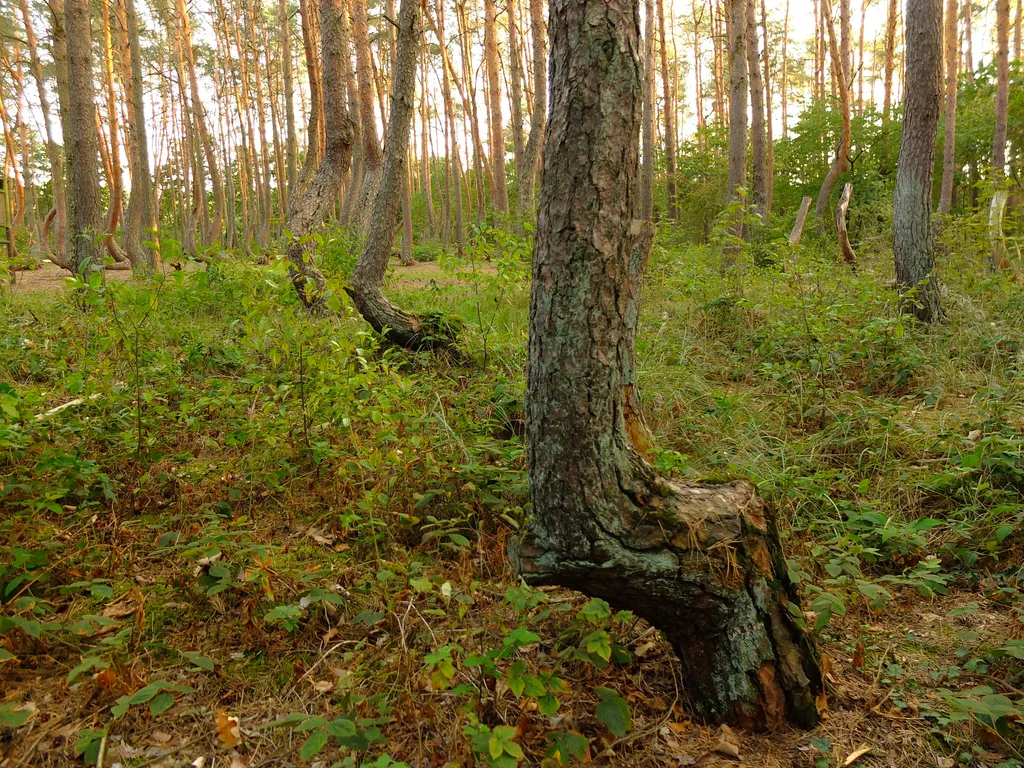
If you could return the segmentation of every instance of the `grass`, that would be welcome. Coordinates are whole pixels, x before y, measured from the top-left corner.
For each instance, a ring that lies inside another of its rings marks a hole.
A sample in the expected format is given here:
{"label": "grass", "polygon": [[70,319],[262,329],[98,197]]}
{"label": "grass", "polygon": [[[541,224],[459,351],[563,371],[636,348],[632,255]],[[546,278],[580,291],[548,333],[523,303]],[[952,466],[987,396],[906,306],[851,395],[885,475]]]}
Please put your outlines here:
{"label": "grass", "polygon": [[[512,765],[554,765],[583,758],[611,766],[714,764],[719,732],[690,721],[670,651],[644,623],[575,594],[519,589],[507,570],[504,547],[529,516],[522,431],[528,284],[524,242],[489,232],[458,262],[442,255],[434,275],[392,273],[391,295],[408,309],[461,315],[468,358],[454,362],[382,347],[336,291],[333,318],[310,321],[298,308],[282,268],[220,263],[206,271],[87,289],[83,298],[33,294],[4,300],[0,350],[0,748],[10,765],[114,764],[251,765]],[[721,277],[713,250],[681,244],[670,229],[660,234],[649,271],[639,346],[639,380],[660,470],[684,477],[751,477],[783,520],[791,575],[799,582],[829,670],[829,716],[815,733],[739,737],[744,760],[759,765],[838,765],[865,742],[874,749],[863,765],[1014,765],[1019,745],[1018,584],[1024,456],[1024,292],[980,271],[969,247],[952,248],[942,265],[949,322],[923,329],[898,315],[887,255],[866,253],[853,274],[815,243],[796,252],[769,247],[776,264]],[[335,249],[333,285],[341,286],[349,247],[340,239]]]}

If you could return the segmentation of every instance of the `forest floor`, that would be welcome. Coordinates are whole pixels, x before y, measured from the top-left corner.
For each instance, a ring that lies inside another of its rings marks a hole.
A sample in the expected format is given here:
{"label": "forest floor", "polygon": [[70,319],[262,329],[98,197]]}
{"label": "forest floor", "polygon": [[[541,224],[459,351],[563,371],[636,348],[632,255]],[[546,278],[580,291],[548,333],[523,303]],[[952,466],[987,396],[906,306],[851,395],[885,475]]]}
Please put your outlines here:
{"label": "forest floor", "polygon": [[467,359],[450,361],[380,346],[342,298],[340,275],[332,275],[337,313],[315,321],[302,314],[280,264],[258,269],[233,262],[145,281],[115,282],[71,300],[53,270],[24,274],[0,305],[0,767],[96,764],[111,766],[411,766],[415,768],[593,765],[931,768],[1020,766],[1024,597],[1019,590],[1024,488],[1024,290],[959,264],[945,296],[951,320],[937,329],[920,329],[897,314],[886,259],[866,260],[855,275],[809,247],[786,265],[721,278],[714,253],[661,239],[652,259],[638,352],[645,411],[660,446],[651,457],[659,470],[683,478],[749,476],[782,518],[790,575],[800,586],[826,671],[827,703],[815,731],[754,734],[701,725],[690,718],[673,651],[642,620],[572,592],[522,588],[508,571],[505,546],[529,515],[521,425],[528,283],[522,263],[394,266],[390,295],[409,310],[454,312],[464,317]]}

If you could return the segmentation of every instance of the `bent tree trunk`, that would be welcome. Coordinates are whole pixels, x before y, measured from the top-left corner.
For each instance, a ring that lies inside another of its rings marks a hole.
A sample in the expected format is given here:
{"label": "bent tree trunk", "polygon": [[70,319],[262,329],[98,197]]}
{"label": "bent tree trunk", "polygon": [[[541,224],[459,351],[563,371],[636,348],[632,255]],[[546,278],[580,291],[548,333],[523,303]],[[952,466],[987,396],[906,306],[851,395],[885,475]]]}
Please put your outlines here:
{"label": "bent tree trunk", "polygon": [[322,31],[321,41],[322,63],[324,81],[335,85],[324,90],[325,148],[323,158],[315,174],[301,191],[293,189],[289,219],[291,235],[287,253],[290,275],[301,301],[311,310],[322,312],[326,280],[313,261],[311,237],[337,199],[351,164],[355,131],[354,123],[347,107],[345,90],[337,84],[346,83],[350,59],[342,41],[347,39],[345,0],[321,0],[320,7]]}
{"label": "bent tree trunk", "polygon": [[648,222],[633,223],[642,93],[637,0],[607,0],[596,14],[587,0],[552,0],[550,7],[551,100],[534,256],[530,322],[527,427],[533,521],[525,538],[512,544],[509,556],[529,583],[567,586],[635,611],[667,634],[681,660],[685,686],[695,712],[706,720],[729,720],[750,727],[774,727],[788,720],[808,727],[816,722],[821,679],[811,644],[789,616],[799,613],[786,578],[772,519],[748,482],[675,484],[658,476],[644,457],[646,437],[635,386],[634,357],[641,279],[654,228]]}
{"label": "bent tree trunk", "polygon": [[368,236],[355,267],[347,290],[357,309],[374,330],[394,343],[413,349],[445,347],[452,342],[451,334],[433,318],[411,315],[392,304],[383,293],[383,283],[389,258],[400,224],[401,186],[405,176],[415,88],[416,66],[421,38],[420,17],[420,0],[402,0],[398,21],[398,49],[396,58],[385,155],[379,186],[373,204]]}

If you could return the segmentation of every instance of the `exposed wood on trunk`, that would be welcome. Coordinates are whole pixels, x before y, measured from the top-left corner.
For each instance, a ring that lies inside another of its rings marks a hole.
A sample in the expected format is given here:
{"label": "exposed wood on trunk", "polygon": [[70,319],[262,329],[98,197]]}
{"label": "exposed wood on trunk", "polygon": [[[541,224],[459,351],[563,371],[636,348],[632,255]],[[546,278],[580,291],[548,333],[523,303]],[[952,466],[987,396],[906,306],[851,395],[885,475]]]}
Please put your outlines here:
{"label": "exposed wood on trunk", "polygon": [[852,196],[853,186],[852,182],[846,182],[836,210],[836,225],[840,248],[841,261],[850,264],[856,263],[856,257],[850,241],[847,223],[848,211]]}
{"label": "exposed wood on trunk", "polygon": [[990,203],[988,222],[988,232],[990,243],[993,269],[998,272],[1006,272],[1014,282],[1024,285],[1024,279],[1016,270],[1008,255],[1003,225],[1003,220],[1009,192],[1003,188],[995,192]]}
{"label": "exposed wood on trunk", "polygon": [[802,200],[795,222],[788,239],[789,245],[794,247],[800,244],[802,234],[812,201],[811,197],[805,196]]}
{"label": "exposed wood on trunk", "polygon": [[552,100],[533,265],[527,399],[527,438],[533,520],[524,540],[513,540],[509,557],[530,584],[560,584],[629,608],[665,632],[680,658],[683,686],[696,715],[706,720],[730,720],[748,726],[779,727],[787,720],[807,726],[817,722],[815,699],[822,685],[810,643],[793,625],[786,607],[793,602],[771,517],[748,483],[679,485],[659,477],[644,457],[645,432],[635,382],[635,349],[641,280],[654,229],[649,223],[632,221],[643,91],[636,1],[608,0],[595,15],[584,0],[551,0]]}

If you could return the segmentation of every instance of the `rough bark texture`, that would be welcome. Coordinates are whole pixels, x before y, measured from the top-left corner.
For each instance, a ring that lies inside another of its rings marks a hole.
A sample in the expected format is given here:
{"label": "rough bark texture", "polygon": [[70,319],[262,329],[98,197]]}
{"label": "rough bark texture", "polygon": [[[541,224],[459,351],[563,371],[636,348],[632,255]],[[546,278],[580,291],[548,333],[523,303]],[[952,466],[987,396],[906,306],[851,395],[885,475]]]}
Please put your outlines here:
{"label": "rough bark texture", "polygon": [[346,92],[343,87],[350,64],[349,51],[341,44],[345,38],[346,15],[345,0],[320,0],[320,13],[322,25],[321,52],[324,82],[334,85],[323,90],[326,137],[323,159],[315,174],[302,190],[293,195],[289,220],[291,236],[287,254],[290,263],[289,272],[300,298],[307,307],[316,311],[321,311],[326,281],[313,262],[313,251],[310,237],[325,219],[328,210],[335,204],[351,164],[355,129],[347,107]]}
{"label": "rough bark texture", "polygon": [[1003,180],[1005,173],[1009,93],[1009,0],[996,0],[996,23],[997,51],[996,55],[997,71],[997,84],[995,102],[995,122],[993,138],[992,165],[993,173],[996,180]]}
{"label": "rough bark texture", "polygon": [[655,5],[654,0],[645,0],[644,52],[643,59],[644,68],[642,142],[642,163],[640,191],[639,218],[646,220],[653,220],[653,188],[655,165],[655,139],[654,122],[655,100],[655,74],[654,17]]}
{"label": "rough bark texture", "polygon": [[95,241],[102,229],[101,219],[98,156],[98,140],[95,124],[96,114],[92,65],[90,12],[88,0],[65,0],[64,20],[67,37],[67,125],[71,133],[64,136],[65,156],[68,177],[67,200],[68,223],[67,228],[67,253],[69,265],[73,272],[83,274],[96,264],[99,256]]}
{"label": "rough bark texture", "polygon": [[291,34],[289,14],[287,0],[279,0],[279,19],[281,38],[281,46],[285,111],[286,149],[286,188],[288,197],[294,192],[297,181],[297,140],[294,109],[294,84],[291,47]]}
{"label": "rough bark texture", "polygon": [[680,656],[684,684],[695,714],[709,720],[732,720],[747,726],[775,727],[787,719],[808,726],[817,720],[815,699],[822,683],[807,639],[791,624],[771,521],[749,483],[678,485],[659,478],[643,457],[645,434],[633,372],[641,278],[654,229],[649,223],[633,221],[642,97],[638,6],[635,0],[551,0],[552,106],[546,142],[532,280],[527,407],[527,438],[534,519],[526,538],[511,545],[510,556],[530,584],[559,584],[606,599],[615,606],[631,609],[665,631]]}
{"label": "rough bark texture", "polygon": [[[373,99],[374,88],[367,16],[366,0],[352,0],[352,34],[355,51],[357,81],[358,81],[363,174],[358,202],[352,216],[360,232],[368,231],[373,203],[380,181],[382,153],[378,134]],[[328,85],[326,77],[323,84]]]}
{"label": "rough bark texture", "polygon": [[904,310],[927,322],[942,318],[938,286],[934,273],[934,256],[931,232],[932,186],[937,131],[942,94],[942,0],[908,0],[906,28],[906,79],[903,128],[894,195],[894,248],[897,282],[902,294],[915,288],[915,295],[903,302]]}
{"label": "rough bark texture", "polygon": [[938,212],[947,216],[952,209],[954,182],[956,167],[955,161],[956,119],[959,65],[958,22],[958,9],[960,0],[948,0],[944,25],[945,69],[945,119],[943,145],[943,166],[940,197]]}
{"label": "rough bark texture", "polygon": [[500,69],[497,35],[497,8],[495,0],[484,0],[485,19],[484,32],[485,64],[488,94],[489,112],[488,124],[489,128],[489,149],[491,158],[492,178],[492,201],[495,208],[502,212],[508,212],[508,202],[505,163],[505,143],[501,108]]}
{"label": "rough bark texture", "polygon": [[836,156],[820,188],[815,210],[818,223],[819,234],[824,233],[824,215],[830,197],[839,176],[845,168],[851,142],[852,131],[849,66],[850,62],[850,15],[849,0],[841,0],[841,45],[837,40],[829,0],[821,0],[825,11],[824,23],[826,27],[830,45],[833,79],[838,91],[842,121],[842,132]]}
{"label": "rough bark texture", "polygon": [[405,177],[415,93],[416,64],[419,53],[418,46],[422,36],[420,26],[420,0],[402,0],[398,21],[398,45],[387,134],[388,138],[379,188],[373,203],[371,225],[366,241],[355,267],[347,290],[358,310],[375,331],[394,343],[411,348],[433,348],[446,346],[453,341],[443,325],[432,318],[410,315],[391,303],[383,294],[383,282],[394,241],[400,225],[401,186]]}
{"label": "rough bark texture", "polygon": [[746,20],[745,27],[749,82],[750,86],[751,130],[752,176],[751,202],[753,210],[763,221],[767,214],[769,202],[769,175],[767,157],[768,152],[765,121],[764,82],[761,74],[756,15],[756,0],[748,0],[746,10]]}

